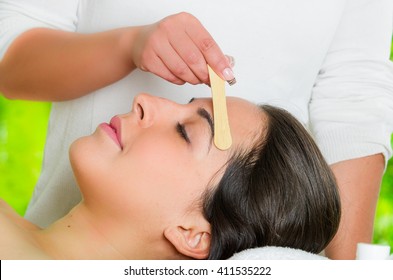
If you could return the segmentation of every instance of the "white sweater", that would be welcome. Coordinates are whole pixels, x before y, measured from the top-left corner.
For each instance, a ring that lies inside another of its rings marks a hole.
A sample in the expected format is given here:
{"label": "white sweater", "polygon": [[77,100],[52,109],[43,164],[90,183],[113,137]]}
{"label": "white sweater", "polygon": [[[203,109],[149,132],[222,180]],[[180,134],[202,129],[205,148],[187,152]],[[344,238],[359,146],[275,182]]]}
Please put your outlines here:
{"label": "white sweater", "polygon": [[[390,137],[393,130],[393,72],[389,57],[392,34],[393,0],[254,0],[245,1],[215,0],[186,1],[182,0],[99,0],[60,0],[56,1],[34,0],[0,0],[0,58],[3,56],[12,40],[26,30],[36,27],[46,27],[84,33],[89,33],[121,27],[148,24],[155,22],[169,15],[183,11],[189,12],[196,16],[213,36],[224,52],[235,57],[236,63],[234,70],[238,83],[227,90],[228,95],[236,95],[260,103],[268,103],[285,108],[310,128],[321,150],[329,163],[380,153],[384,154],[386,161],[391,155]],[[147,73],[136,71],[120,81],[77,100],[53,104],[50,119],[42,173],[25,217],[43,227],[67,213],[81,198],[72,174],[68,159],[68,149],[71,142],[78,137],[91,133],[99,123],[109,120],[112,116],[129,110],[134,95],[140,92],[147,92],[183,102],[195,96],[210,96],[210,89],[205,86],[176,86]]]}

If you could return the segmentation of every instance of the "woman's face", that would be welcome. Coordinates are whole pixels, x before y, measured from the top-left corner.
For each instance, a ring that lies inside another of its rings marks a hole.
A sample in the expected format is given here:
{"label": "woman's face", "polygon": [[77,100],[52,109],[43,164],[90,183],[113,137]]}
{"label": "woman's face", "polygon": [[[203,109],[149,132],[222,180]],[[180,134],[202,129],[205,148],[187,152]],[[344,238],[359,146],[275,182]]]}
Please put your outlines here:
{"label": "woman's face", "polygon": [[234,145],[229,150],[223,151],[216,148],[213,142],[213,111],[211,98],[195,99],[188,104],[182,105],[160,98],[141,93],[134,100],[130,113],[113,117],[110,124],[101,124],[92,135],[80,139],[74,142],[70,150],[70,157],[73,169],[86,203],[109,215],[121,215],[131,223],[138,221],[143,224],[147,220],[151,223],[169,223],[186,212],[199,207],[198,200],[206,189],[221,178],[223,169],[232,152],[237,149],[251,147],[253,140],[261,134],[262,114],[257,106],[238,98],[227,98],[228,116]]}

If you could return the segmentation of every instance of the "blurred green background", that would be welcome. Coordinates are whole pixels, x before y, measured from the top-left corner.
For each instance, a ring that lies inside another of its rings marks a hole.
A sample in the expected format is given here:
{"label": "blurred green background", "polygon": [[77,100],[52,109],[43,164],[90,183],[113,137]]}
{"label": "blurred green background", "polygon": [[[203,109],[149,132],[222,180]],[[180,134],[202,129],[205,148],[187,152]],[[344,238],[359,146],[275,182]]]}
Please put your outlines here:
{"label": "blurred green background", "polygon": [[[0,197],[10,204],[19,214],[23,215],[26,209],[27,205],[40,172],[43,155],[43,151],[50,109],[50,104],[46,103],[19,101],[10,101],[3,98],[0,92]],[[374,243],[381,244],[389,244],[393,249],[393,159],[390,159],[383,181],[376,216],[374,238]]]}
{"label": "blurred green background", "polygon": [[0,197],[12,205],[18,213],[23,214],[27,206],[28,201],[32,194],[33,189],[40,172],[43,155],[43,149],[45,140],[50,108],[50,104],[45,103],[18,101],[9,101],[2,97],[0,92]]}

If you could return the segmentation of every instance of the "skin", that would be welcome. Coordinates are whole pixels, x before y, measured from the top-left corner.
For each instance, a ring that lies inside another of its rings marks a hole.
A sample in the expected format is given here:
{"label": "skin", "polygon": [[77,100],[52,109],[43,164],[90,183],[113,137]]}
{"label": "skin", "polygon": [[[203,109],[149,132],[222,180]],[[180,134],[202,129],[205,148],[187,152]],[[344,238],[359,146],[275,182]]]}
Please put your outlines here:
{"label": "skin", "polygon": [[384,156],[381,154],[350,160],[340,162],[332,165],[332,169],[336,177],[339,187],[342,206],[342,214],[340,226],[337,234],[325,251],[326,255],[334,259],[354,259],[356,256],[357,243],[361,242],[368,243],[372,242],[374,220],[375,216],[375,212],[379,194],[381,182],[385,166]]}
{"label": "skin", "polygon": [[[192,83],[208,83],[207,63],[226,80],[232,78],[224,76],[225,69],[230,69],[230,64],[217,44],[208,32],[196,18],[186,13],[180,13],[166,18],[152,25],[122,28],[94,34],[81,34],[45,29],[32,29],[19,36],[10,47],[0,64],[0,90],[8,99],[20,99],[54,101],[68,100],[82,96],[119,80],[137,68],[151,72],[175,84]],[[343,197],[342,204],[343,219],[336,237],[325,252],[327,256],[334,259],[354,259],[356,250],[356,243],[361,242],[371,242],[375,209],[384,167],[383,155],[379,154],[336,163],[332,165],[333,171],[337,178],[340,191]]]}
{"label": "skin", "polygon": [[[211,99],[197,99],[186,105],[181,105],[162,98],[141,94],[135,98],[131,113],[116,116],[120,142],[114,141],[103,124],[99,126],[93,134],[76,140],[70,148],[70,160],[84,199],[66,216],[45,229],[41,230],[17,215],[9,209],[0,211],[0,221],[4,228],[0,243],[2,259],[17,258],[94,259],[168,259],[191,258],[203,259],[208,256],[210,244],[210,226],[203,216],[200,203],[201,195],[220,178],[227,161],[234,150],[250,148],[253,140],[261,133],[264,115],[255,105],[238,98],[228,98],[228,113],[233,139],[232,149],[224,151],[217,149],[212,142],[211,129],[207,119],[197,112],[203,108],[209,116],[213,113]],[[176,129],[177,122],[183,124],[189,141]],[[21,257],[14,252],[24,252]]]}

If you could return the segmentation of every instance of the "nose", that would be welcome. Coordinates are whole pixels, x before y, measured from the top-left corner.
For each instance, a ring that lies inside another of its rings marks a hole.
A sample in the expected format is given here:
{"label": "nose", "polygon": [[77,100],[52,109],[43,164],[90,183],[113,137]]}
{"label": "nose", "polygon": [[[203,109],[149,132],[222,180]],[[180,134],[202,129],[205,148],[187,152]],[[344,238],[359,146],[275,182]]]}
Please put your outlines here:
{"label": "nose", "polygon": [[141,127],[145,128],[149,127],[155,123],[158,119],[163,120],[165,116],[169,116],[171,111],[172,113],[174,108],[178,104],[163,98],[154,96],[144,93],[137,95],[134,99],[132,110],[137,114],[139,123]]}

